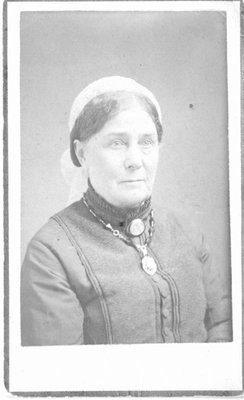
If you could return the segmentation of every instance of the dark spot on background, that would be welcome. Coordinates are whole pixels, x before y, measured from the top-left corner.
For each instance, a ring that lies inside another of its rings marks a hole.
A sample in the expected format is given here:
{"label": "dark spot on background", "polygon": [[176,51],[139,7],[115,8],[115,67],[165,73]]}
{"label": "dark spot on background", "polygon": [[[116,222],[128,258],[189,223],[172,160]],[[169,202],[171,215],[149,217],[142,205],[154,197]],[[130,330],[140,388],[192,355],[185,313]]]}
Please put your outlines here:
{"label": "dark spot on background", "polygon": [[189,104],[189,108],[193,109],[194,108],[193,104]]}

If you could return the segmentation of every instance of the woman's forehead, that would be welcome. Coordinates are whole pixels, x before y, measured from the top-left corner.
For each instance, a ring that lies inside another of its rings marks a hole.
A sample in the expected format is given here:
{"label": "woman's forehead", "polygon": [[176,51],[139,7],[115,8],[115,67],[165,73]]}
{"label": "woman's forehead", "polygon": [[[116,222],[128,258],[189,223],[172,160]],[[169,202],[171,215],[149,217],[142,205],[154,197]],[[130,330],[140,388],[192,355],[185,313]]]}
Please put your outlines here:
{"label": "woman's forehead", "polygon": [[126,107],[122,109],[115,115],[105,123],[105,124],[102,128],[97,134],[109,135],[114,134],[158,134],[154,123],[151,117],[145,109],[136,103],[132,106]]}

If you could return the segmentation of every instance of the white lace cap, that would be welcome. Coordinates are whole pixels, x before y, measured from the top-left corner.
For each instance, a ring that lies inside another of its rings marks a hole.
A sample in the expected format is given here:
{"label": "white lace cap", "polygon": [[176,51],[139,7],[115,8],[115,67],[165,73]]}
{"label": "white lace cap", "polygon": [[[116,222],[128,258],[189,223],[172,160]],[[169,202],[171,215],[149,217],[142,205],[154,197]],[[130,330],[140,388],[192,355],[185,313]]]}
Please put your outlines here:
{"label": "white lace cap", "polygon": [[126,91],[135,93],[143,95],[147,97],[155,106],[157,110],[159,117],[161,122],[161,110],[158,102],[152,92],[151,92],[145,87],[138,83],[134,80],[130,78],[123,77],[117,76],[113,76],[109,77],[105,77],[95,81],[83,89],[78,95],[75,99],[72,105],[69,118],[69,129],[71,133],[76,120],[85,106],[87,104],[94,98],[99,95],[112,91]]}

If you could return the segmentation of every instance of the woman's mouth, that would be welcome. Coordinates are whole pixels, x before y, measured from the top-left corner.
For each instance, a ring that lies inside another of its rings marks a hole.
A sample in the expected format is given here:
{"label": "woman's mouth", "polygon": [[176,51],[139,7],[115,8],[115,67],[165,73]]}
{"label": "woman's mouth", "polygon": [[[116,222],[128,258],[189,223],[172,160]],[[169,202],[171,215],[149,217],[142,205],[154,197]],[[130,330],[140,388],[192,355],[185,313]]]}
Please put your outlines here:
{"label": "woman's mouth", "polygon": [[139,184],[144,182],[144,179],[129,179],[131,180],[126,180],[122,181],[122,183],[129,184]]}

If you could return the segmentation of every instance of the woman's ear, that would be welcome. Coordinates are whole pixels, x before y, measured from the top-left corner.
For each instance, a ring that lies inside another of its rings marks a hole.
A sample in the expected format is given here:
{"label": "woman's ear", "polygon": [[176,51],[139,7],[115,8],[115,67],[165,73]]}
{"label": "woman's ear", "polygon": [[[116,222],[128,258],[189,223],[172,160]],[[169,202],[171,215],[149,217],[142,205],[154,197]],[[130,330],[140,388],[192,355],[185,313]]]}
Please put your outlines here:
{"label": "woman's ear", "polygon": [[84,154],[84,143],[77,139],[73,141],[73,144],[75,153],[78,160],[81,166],[84,162],[85,159]]}

